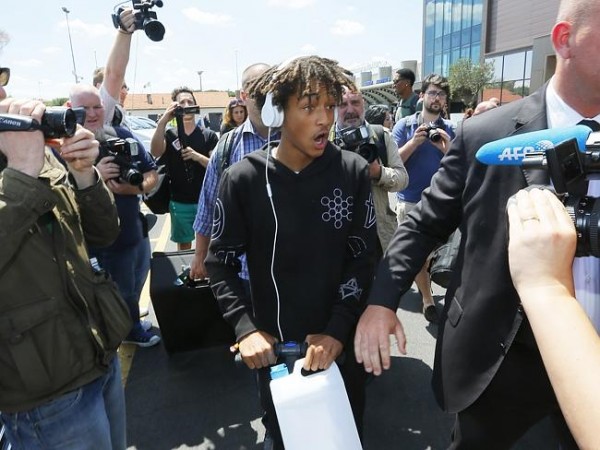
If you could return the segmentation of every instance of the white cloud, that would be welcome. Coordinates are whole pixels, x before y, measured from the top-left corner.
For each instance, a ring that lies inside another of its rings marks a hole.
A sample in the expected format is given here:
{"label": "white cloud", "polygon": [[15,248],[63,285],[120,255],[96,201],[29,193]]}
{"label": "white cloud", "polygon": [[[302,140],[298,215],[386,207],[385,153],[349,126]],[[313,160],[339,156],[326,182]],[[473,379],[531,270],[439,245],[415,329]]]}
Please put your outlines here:
{"label": "white cloud", "polygon": [[315,0],[268,0],[267,6],[282,7],[286,7],[292,9],[299,9],[307,7],[313,5],[315,2]]}
{"label": "white cloud", "polygon": [[47,47],[42,49],[42,53],[51,55],[59,53],[63,50],[61,47],[57,47],[55,46],[53,47]]}
{"label": "white cloud", "polygon": [[165,51],[165,47],[161,45],[149,45],[144,47],[143,52],[144,55],[154,56]]}
{"label": "white cloud", "polygon": [[35,67],[39,67],[42,65],[42,61],[37,59],[32,58],[30,59],[22,60],[18,60],[13,63],[12,65],[25,68],[26,67],[30,68]]}
{"label": "white cloud", "polygon": [[351,36],[361,34],[365,31],[364,25],[358,22],[349,20],[337,20],[330,30],[332,34],[340,36]]}
{"label": "white cloud", "polygon": [[185,16],[191,20],[198,23],[206,25],[225,26],[233,24],[233,20],[232,16],[225,14],[218,14],[202,11],[195,7],[185,8],[182,12]]}
{"label": "white cloud", "polygon": [[300,49],[300,51],[304,54],[308,55],[309,54],[313,54],[317,53],[317,49],[314,45],[310,44],[304,44]]}
{"label": "white cloud", "polygon": [[[103,24],[95,23],[87,23],[79,19],[69,20],[69,27],[71,32],[74,37],[73,40],[77,37],[83,37],[87,40],[101,37],[114,36],[115,31],[116,31],[114,27]],[[67,21],[62,21],[59,25],[63,30],[67,28]]]}

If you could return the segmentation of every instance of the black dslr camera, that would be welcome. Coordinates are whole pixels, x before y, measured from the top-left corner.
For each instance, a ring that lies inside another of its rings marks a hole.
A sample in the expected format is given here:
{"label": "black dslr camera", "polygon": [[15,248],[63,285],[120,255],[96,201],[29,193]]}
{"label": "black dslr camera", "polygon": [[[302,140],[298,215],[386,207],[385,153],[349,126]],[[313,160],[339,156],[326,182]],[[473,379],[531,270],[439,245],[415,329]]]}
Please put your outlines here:
{"label": "black dslr camera", "polygon": [[355,151],[370,163],[376,160],[378,156],[378,150],[376,145],[369,142],[369,130],[365,125],[361,125],[359,128],[351,127],[346,128],[339,131],[338,136],[336,140],[336,144],[345,150]]}
{"label": "black dslr camera", "polygon": [[73,136],[76,130],[77,124],[83,125],[85,121],[85,108],[52,107],[47,107],[42,117],[41,123],[31,117],[11,114],[0,114],[0,131],[22,131],[41,130],[46,139],[69,137]]}
{"label": "black dslr camera", "polygon": [[199,114],[200,112],[200,108],[197,104],[193,106],[186,107],[178,106],[175,108],[174,113],[175,117],[183,117],[184,115],[193,114]]}
{"label": "black dslr camera", "polygon": [[[136,29],[143,29],[148,37],[149,38],[154,41],[160,41],[164,38],[165,29],[162,23],[158,21],[156,12],[149,10],[155,6],[160,7],[164,6],[162,0],[132,0],[133,9],[137,12],[134,13]],[[112,16],[113,24],[117,29],[121,26],[120,15],[124,8],[119,8]]]}
{"label": "black dslr camera", "polygon": [[110,138],[100,144],[98,160],[108,156],[114,156],[113,162],[119,166],[120,171],[119,176],[115,179],[123,181],[135,186],[140,186],[143,182],[143,175],[137,168],[139,164],[138,157],[138,144],[136,140],[132,138],[123,139],[119,138]]}
{"label": "black dslr camera", "polygon": [[439,126],[434,122],[429,122],[426,129],[427,137],[431,141],[436,143],[442,140],[442,136],[440,132]]}

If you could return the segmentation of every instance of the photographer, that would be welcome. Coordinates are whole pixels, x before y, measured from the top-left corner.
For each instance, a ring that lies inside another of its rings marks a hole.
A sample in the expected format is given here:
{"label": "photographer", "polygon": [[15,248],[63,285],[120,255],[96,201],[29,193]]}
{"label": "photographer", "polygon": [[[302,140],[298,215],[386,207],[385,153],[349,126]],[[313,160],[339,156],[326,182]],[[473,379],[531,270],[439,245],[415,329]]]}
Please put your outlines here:
{"label": "photographer", "polygon": [[[217,144],[219,138],[215,132],[196,123],[195,115],[199,113],[199,108],[192,91],[186,87],[181,87],[174,90],[171,96],[173,103],[169,105],[160,119],[151,142],[151,154],[165,163],[170,179],[171,200],[169,206],[171,222],[171,240],[177,243],[178,250],[190,250],[195,235],[193,224],[196,215],[198,200],[209,160],[210,154]],[[177,128],[166,129],[167,125],[174,117],[177,122]]]}
{"label": "photographer", "polygon": [[380,125],[373,125],[366,122],[365,117],[365,102],[360,92],[352,92],[345,87],[342,100],[338,108],[338,118],[332,133],[335,142],[343,149],[357,152],[367,159],[372,188],[375,211],[377,222],[378,246],[377,256],[381,257],[385,251],[397,227],[396,217],[389,204],[388,192],[396,192],[405,188],[408,183],[408,176],[398,152],[397,145],[391,137],[389,130]]}
{"label": "photographer", "polygon": [[[140,320],[139,301],[142,289],[149,271],[151,253],[146,220],[140,210],[140,195],[152,189],[157,181],[156,165],[141,143],[137,143],[137,155],[127,155],[132,152],[124,148],[107,153],[107,140],[111,138],[134,139],[129,131],[119,126],[104,128],[104,109],[98,90],[90,85],[77,84],[70,91],[70,104],[75,107],[84,107],[86,111],[86,120],[84,126],[95,134],[101,142],[102,152],[96,166],[106,184],[114,194],[119,216],[121,230],[117,239],[111,246],[104,248],[95,247],[89,251],[98,259],[100,266],[108,272],[116,283],[129,308],[133,326],[125,341],[145,348],[160,343],[160,337],[150,330],[151,322]],[[121,176],[124,170],[130,169],[123,166],[123,159],[130,160],[138,173],[141,182],[131,183]],[[107,131],[116,132],[117,136],[109,135]]]}
{"label": "photographer", "polygon": [[[54,151],[46,146],[41,131],[0,131],[0,304],[2,346],[0,353],[0,420],[13,449],[38,448],[41,441],[46,449],[55,450],[73,448],[73,442],[79,443],[78,448],[124,450],[126,446],[125,431],[125,408],[119,361],[115,345],[108,345],[109,337],[119,342],[122,336],[106,333],[106,327],[94,328],[100,333],[93,337],[90,329],[103,321],[96,292],[88,281],[94,276],[85,245],[109,245],[118,235],[118,220],[113,198],[93,167],[98,151],[98,143],[91,132],[77,126],[74,136],[53,139]],[[32,117],[40,123],[46,107],[40,101],[6,99],[3,87],[9,79],[4,77],[0,89],[0,113]],[[112,312],[126,323],[129,316],[115,303]],[[0,31],[0,46],[4,36]]]}
{"label": "photographer", "polygon": [[[435,74],[431,74],[422,81],[423,100],[423,111],[400,119],[393,128],[392,135],[399,148],[399,152],[408,173],[409,179],[408,186],[402,191],[397,193],[397,216],[399,224],[405,221],[409,212],[413,209],[420,200],[423,190],[429,186],[432,176],[437,172],[442,158],[449,149],[450,142],[454,137],[454,125],[441,117],[449,95],[449,85],[447,79]],[[439,318],[432,294],[428,270],[429,264],[429,258],[415,278],[415,282],[423,300],[423,313],[428,322],[438,323]]]}
{"label": "photographer", "polygon": [[597,387],[600,376],[600,340],[597,333],[585,312],[575,298],[572,265],[577,238],[572,220],[563,205],[551,191],[534,189],[530,191],[522,190],[509,200],[507,209],[509,220],[509,241],[508,254],[512,281],[518,293],[531,327],[555,393],[566,420],[580,448],[600,448],[597,426],[600,421],[600,392]]}

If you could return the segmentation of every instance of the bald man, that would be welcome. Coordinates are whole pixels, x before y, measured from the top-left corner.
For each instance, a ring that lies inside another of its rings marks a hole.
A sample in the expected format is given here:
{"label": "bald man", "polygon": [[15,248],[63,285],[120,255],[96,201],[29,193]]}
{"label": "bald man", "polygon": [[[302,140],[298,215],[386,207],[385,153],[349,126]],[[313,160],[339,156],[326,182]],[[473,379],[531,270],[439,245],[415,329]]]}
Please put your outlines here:
{"label": "bald man", "polygon": [[[557,60],[556,72],[550,81],[532,95],[461,122],[457,135],[419,204],[396,233],[380,266],[368,302],[368,306],[358,325],[355,344],[358,360],[363,361],[367,371],[379,374],[390,367],[389,334],[394,334],[403,350],[406,336],[396,315],[399,299],[410,287],[415,275],[438,242],[444,242],[456,228],[460,228],[462,240],[454,275],[446,292],[444,313],[438,336],[433,378],[434,391],[442,409],[457,414],[450,449],[508,449],[538,421],[551,415],[563,449],[577,449],[576,445],[566,426],[531,329],[513,285],[508,265],[506,203],[511,196],[529,184],[550,185],[547,171],[511,167],[485,166],[476,162],[475,153],[483,144],[511,135],[552,128],[573,126],[583,119],[600,120],[600,53],[589,50],[600,46],[600,3],[596,0],[562,0],[556,22],[550,33]],[[600,258],[575,258],[573,265],[576,298],[600,325]],[[600,180],[583,181],[577,189],[596,195],[600,190]],[[565,383],[578,382],[564,379]]]}

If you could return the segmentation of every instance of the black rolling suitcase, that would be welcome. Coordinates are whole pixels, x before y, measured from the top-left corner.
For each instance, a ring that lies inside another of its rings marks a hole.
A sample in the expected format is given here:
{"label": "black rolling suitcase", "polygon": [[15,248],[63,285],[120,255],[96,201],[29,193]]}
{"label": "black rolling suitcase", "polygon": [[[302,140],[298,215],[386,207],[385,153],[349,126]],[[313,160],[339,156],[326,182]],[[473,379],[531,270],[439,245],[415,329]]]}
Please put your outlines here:
{"label": "black rolling suitcase", "polygon": [[235,341],[235,336],[233,330],[223,319],[213,294],[207,282],[192,286],[183,281],[182,271],[189,266],[194,254],[193,250],[176,252],[153,252],[151,261],[150,284],[150,296],[160,329],[164,347],[169,354],[176,352],[227,344],[232,345]]}

